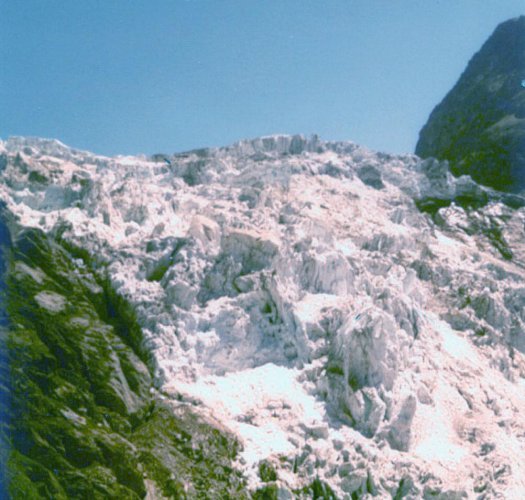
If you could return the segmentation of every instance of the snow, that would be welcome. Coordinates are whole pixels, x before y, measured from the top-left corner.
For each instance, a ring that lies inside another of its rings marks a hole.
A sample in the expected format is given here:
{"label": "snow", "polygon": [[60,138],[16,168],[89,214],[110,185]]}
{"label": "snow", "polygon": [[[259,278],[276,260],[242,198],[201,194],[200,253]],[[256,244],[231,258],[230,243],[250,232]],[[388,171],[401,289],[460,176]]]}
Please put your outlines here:
{"label": "snow", "polygon": [[[115,288],[133,304],[155,362],[157,385],[165,393],[218,422],[237,436],[244,446],[237,464],[254,489],[259,484],[258,461],[268,458],[278,470],[280,485],[290,489],[301,488],[318,475],[341,497],[354,493],[372,474],[380,498],[394,497],[402,477],[411,477],[412,498],[422,497],[425,488],[462,491],[474,499],[480,478],[488,478],[487,495],[510,498],[525,490],[523,466],[525,455],[525,315],[522,290],[525,277],[525,209],[511,210],[496,199],[484,209],[467,211],[454,204],[441,210],[435,220],[417,210],[415,202],[436,195],[453,197],[459,183],[472,182],[434,174],[447,167],[414,157],[377,154],[352,143],[277,135],[241,142],[225,148],[202,150],[169,157],[171,165],[139,157],[106,158],[70,149],[56,141],[16,138],[0,144],[11,160],[0,176],[0,195],[20,225],[38,227],[86,249],[107,272]],[[515,257],[504,261],[483,229],[496,222]],[[66,298],[45,294],[34,298],[53,313],[67,305]],[[29,179],[29,171],[54,171],[47,184],[36,186]],[[381,182],[362,182],[359,176],[362,168],[375,167]],[[16,270],[38,280],[40,271],[21,267]],[[25,171],[13,159],[22,150]],[[511,472],[496,478],[493,471],[508,467]]]}
{"label": "snow", "polygon": [[458,245],[458,242],[451,238],[446,236],[440,231],[436,231],[436,238],[438,243],[442,246],[448,247],[451,249],[456,249]]}
{"label": "snow", "polygon": [[469,360],[473,362],[478,358],[478,354],[468,340],[452,329],[448,323],[437,318],[435,314],[428,315],[434,330],[440,334],[442,342],[442,346],[447,353],[458,360],[464,361]]}
{"label": "snow", "polygon": [[341,300],[338,296],[330,294],[325,294],[321,293],[315,294],[307,293],[302,299],[295,304],[294,312],[298,320],[304,323],[308,323],[315,322],[322,312],[322,310],[331,307],[336,307],[340,304]]}
{"label": "snow", "polygon": [[453,425],[454,415],[453,406],[458,404],[457,399],[450,400],[448,387],[441,385],[433,391],[434,405],[420,405],[414,425],[415,430],[420,432],[416,437],[416,443],[411,447],[411,451],[418,456],[428,461],[436,461],[442,464],[455,466],[462,460],[468,457],[468,450],[463,446]]}
{"label": "snow", "polygon": [[[180,383],[164,388],[169,392],[175,392],[193,400],[197,399],[209,408],[213,408],[213,415],[240,437],[245,449],[241,455],[249,468],[269,456],[279,454],[288,455],[294,452],[294,446],[289,442],[290,433],[289,428],[300,423],[311,426],[320,424],[324,417],[324,408],[315,398],[305,392],[304,387],[297,380],[300,371],[270,363],[255,368],[226,374],[222,376],[211,376],[203,377],[193,384],[184,384]],[[293,419],[282,419],[283,414],[293,415]]]}

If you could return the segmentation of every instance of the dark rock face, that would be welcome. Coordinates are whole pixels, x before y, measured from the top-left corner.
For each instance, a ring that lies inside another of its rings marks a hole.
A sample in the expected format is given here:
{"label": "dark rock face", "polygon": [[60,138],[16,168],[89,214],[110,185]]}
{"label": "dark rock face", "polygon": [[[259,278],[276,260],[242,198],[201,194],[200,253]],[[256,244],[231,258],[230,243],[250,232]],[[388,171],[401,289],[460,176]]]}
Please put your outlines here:
{"label": "dark rock face", "polygon": [[518,192],[525,189],[525,88],[521,85],[525,77],[525,15],[500,24],[478,53],[474,55],[458,82],[431,114],[428,121],[421,131],[415,154],[424,157],[432,157],[449,160],[452,173],[456,175],[468,174],[479,183],[504,191]]}
{"label": "dark rock face", "polygon": [[142,347],[142,335],[131,306],[111,288],[109,281],[92,271],[87,252],[73,248],[34,229],[23,230],[12,240],[0,217],[0,260],[2,309],[5,313],[0,324],[0,498],[143,498],[147,495],[154,498],[247,498],[242,477],[231,468],[239,446],[231,436],[212,427],[194,414],[187,406],[171,404],[154,390],[148,356]]}

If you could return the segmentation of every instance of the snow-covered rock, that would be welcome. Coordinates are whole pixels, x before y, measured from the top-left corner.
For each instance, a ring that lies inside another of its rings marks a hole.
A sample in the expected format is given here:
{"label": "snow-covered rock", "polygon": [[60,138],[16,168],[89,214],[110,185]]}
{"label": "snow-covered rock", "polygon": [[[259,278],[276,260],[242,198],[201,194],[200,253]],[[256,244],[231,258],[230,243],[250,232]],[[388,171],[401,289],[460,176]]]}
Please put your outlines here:
{"label": "snow-covered rock", "polygon": [[[353,494],[421,498],[441,493],[460,498],[521,498],[525,487],[525,218],[524,199],[511,199],[479,186],[468,177],[452,178],[445,162],[373,152],[351,143],[321,141],[318,137],[270,136],[216,149],[204,149],[168,156],[107,158],[69,149],[58,141],[16,138],[1,143],[0,197],[21,225],[37,227],[88,251],[115,286],[134,306],[156,366],[157,386],[163,393],[210,416],[237,435],[244,446],[238,465],[254,489],[260,485],[259,464],[266,460],[275,469],[280,492],[297,491],[317,477],[343,499]],[[64,307],[66,297],[39,297],[50,310]]]}

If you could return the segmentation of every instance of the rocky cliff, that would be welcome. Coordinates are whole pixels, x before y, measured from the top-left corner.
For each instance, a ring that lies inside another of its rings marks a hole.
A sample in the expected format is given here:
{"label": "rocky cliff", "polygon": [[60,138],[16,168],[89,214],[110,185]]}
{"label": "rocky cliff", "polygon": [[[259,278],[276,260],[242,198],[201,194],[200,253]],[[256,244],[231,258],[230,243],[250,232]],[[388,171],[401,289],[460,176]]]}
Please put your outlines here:
{"label": "rocky cliff", "polygon": [[457,83],[438,106],[434,109],[422,130],[416,148],[416,154],[424,158],[433,157],[449,161],[452,172],[456,175],[468,174],[479,183],[501,190],[517,192],[525,189],[525,87],[521,84],[525,79],[525,15],[500,24],[476,55],[472,59]]}

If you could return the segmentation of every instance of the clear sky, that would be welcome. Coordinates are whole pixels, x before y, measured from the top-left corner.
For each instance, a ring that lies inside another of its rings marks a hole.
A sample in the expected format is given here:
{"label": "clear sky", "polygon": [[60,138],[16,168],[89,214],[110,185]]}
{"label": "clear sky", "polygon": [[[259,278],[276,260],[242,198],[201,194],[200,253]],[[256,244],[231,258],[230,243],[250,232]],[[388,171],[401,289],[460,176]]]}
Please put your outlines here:
{"label": "clear sky", "polygon": [[500,22],[525,13],[525,0],[81,0],[0,0],[0,137],[4,139],[11,135],[27,135],[57,138],[71,146],[103,154],[168,153],[199,147],[225,145],[240,139],[275,133],[317,133],[324,139],[354,141],[374,149],[395,152],[413,151],[419,131],[433,108],[458,79],[468,61]]}

